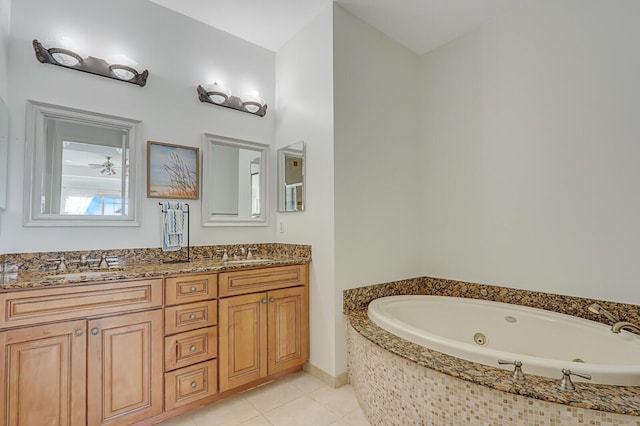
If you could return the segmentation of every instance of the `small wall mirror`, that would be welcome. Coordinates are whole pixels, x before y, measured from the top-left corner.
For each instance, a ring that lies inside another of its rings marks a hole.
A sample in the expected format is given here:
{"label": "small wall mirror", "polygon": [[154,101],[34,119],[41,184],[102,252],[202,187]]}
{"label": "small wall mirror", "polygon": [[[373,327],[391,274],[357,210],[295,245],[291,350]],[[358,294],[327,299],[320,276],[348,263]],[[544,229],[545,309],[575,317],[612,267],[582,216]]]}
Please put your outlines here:
{"label": "small wall mirror", "polygon": [[140,121],[36,102],[28,100],[27,135],[25,157],[25,196],[24,221],[26,226],[137,226],[135,209],[136,205],[136,179],[139,168],[136,153],[140,145],[141,127]]}
{"label": "small wall mirror", "polygon": [[306,159],[305,158],[305,145],[304,140],[296,143],[292,144],[278,150],[278,212],[296,212],[305,210],[305,190],[304,186]]}
{"label": "small wall mirror", "polygon": [[203,160],[202,171],[203,180],[202,189],[202,226],[267,226],[267,204],[266,199],[267,177],[268,145],[204,133],[203,137],[202,156]]}

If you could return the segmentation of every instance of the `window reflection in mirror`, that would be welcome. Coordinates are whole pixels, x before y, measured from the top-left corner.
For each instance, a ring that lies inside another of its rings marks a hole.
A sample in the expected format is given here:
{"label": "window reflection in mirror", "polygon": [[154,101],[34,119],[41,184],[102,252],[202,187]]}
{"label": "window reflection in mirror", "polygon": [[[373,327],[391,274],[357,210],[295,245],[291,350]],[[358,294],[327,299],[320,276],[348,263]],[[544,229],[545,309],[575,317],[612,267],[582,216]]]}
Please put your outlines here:
{"label": "window reflection in mirror", "polygon": [[134,144],[139,144],[139,121],[39,103],[30,100],[28,114],[28,132],[26,156],[26,182],[30,196],[25,201],[25,224],[33,226],[88,226],[137,225],[135,218],[135,193],[134,189],[135,173],[135,153]]}
{"label": "window reflection in mirror", "polygon": [[202,221],[203,226],[262,225],[266,225],[266,179],[268,145],[209,134],[203,134],[203,166]]}
{"label": "window reflection in mirror", "polygon": [[304,180],[306,160],[305,157],[305,143],[301,141],[278,150],[278,212],[289,212],[304,211],[305,207],[305,197]]}
{"label": "window reflection in mirror", "polygon": [[129,149],[128,132],[123,130],[89,125],[50,118],[45,118],[45,131],[48,136],[45,157],[45,172],[42,177],[41,214],[112,216],[118,215],[126,216],[128,212],[127,189],[128,172],[126,167]]}

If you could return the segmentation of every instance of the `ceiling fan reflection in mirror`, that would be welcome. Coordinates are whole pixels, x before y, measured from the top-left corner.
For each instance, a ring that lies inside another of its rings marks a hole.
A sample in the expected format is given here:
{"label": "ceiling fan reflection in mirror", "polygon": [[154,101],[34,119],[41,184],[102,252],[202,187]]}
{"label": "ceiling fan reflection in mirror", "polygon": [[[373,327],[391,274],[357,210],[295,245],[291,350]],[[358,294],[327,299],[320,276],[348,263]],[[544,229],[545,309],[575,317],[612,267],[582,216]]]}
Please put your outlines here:
{"label": "ceiling fan reflection in mirror", "polygon": [[97,164],[95,163],[90,163],[89,166],[102,168],[103,169],[99,172],[102,174],[107,176],[111,176],[116,175],[116,168],[115,164],[110,161],[111,160],[111,156],[104,156],[106,157],[106,161],[102,163]]}

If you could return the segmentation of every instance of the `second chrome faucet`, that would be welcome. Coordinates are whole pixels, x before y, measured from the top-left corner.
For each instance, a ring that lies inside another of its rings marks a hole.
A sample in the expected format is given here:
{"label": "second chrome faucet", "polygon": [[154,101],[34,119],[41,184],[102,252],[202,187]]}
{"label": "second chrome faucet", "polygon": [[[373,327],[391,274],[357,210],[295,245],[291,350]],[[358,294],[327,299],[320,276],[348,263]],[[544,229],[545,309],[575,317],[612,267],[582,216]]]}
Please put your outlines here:
{"label": "second chrome faucet", "polygon": [[609,321],[613,323],[611,327],[611,331],[616,334],[619,334],[623,330],[628,330],[640,334],[640,327],[637,325],[627,321],[622,320],[613,314],[597,303],[593,303],[587,307],[588,310],[596,314],[605,316]]}

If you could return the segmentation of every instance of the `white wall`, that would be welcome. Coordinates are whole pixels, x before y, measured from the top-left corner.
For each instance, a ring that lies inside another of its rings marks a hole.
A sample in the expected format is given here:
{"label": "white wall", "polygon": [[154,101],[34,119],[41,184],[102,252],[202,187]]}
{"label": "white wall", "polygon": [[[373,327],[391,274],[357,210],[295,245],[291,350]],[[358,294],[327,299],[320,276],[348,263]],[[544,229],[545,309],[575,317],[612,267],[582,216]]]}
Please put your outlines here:
{"label": "white wall", "polygon": [[[220,79],[237,95],[255,88],[270,106],[275,102],[275,54],[225,33],[146,1],[59,0],[55,2],[20,0],[12,4],[9,67],[9,106],[12,114],[10,155],[8,209],[3,215],[3,233],[0,242],[0,252],[18,252],[106,248],[159,247],[161,243],[158,199],[146,199],[146,186],[139,188],[143,193],[141,209],[142,226],[134,228],[26,228],[22,226],[23,167],[26,100],[30,99],[142,120],[146,151],[146,139],[198,147],[203,132],[273,144],[275,115],[272,107],[264,118],[199,102],[195,90],[197,85]],[[66,34],[84,46],[90,55],[104,58],[113,52],[121,52],[134,59],[150,72],[147,86],[143,88],[134,85],[41,63],[36,60],[31,43],[34,38],[44,42]],[[228,228],[200,228],[200,202],[191,200],[191,237],[192,245],[273,241],[274,227]]]}
{"label": "white wall", "polygon": [[355,287],[417,276],[422,272],[422,243],[419,233],[422,214],[421,186],[422,148],[418,135],[418,56],[337,5],[334,8],[334,32],[335,184],[336,306],[336,368],[339,373],[346,370],[346,345],[345,326],[342,317],[342,290]]}
{"label": "white wall", "polygon": [[[0,100],[6,104],[7,98],[7,87],[8,89],[7,77],[8,71],[7,60],[9,41],[10,22],[11,0],[0,0]],[[6,190],[7,185],[6,178],[8,170],[7,169],[8,165],[6,159],[8,148],[8,140],[6,133],[7,129],[0,129],[0,205],[4,207]],[[2,222],[3,210],[0,208],[0,237],[2,234]]]}
{"label": "white wall", "polygon": [[11,6],[11,0],[0,0],[0,97],[6,101],[7,97],[7,75],[8,71],[7,64],[7,60],[9,41]]}
{"label": "white wall", "polygon": [[640,2],[633,0],[538,0],[422,57],[421,67],[421,128],[427,148],[423,158],[425,274],[563,294],[639,303],[640,200],[638,196],[640,145],[640,83],[640,25]]}
{"label": "white wall", "polygon": [[278,242],[311,244],[313,248],[313,260],[310,271],[311,279],[310,294],[311,364],[335,376],[335,348],[334,313],[336,308],[334,227],[333,134],[333,61],[332,8],[328,7],[276,53],[276,84],[277,110],[275,139],[278,149],[304,139],[307,159],[305,183],[306,199],[305,212],[278,213],[276,221],[282,224],[284,232],[275,234]]}

